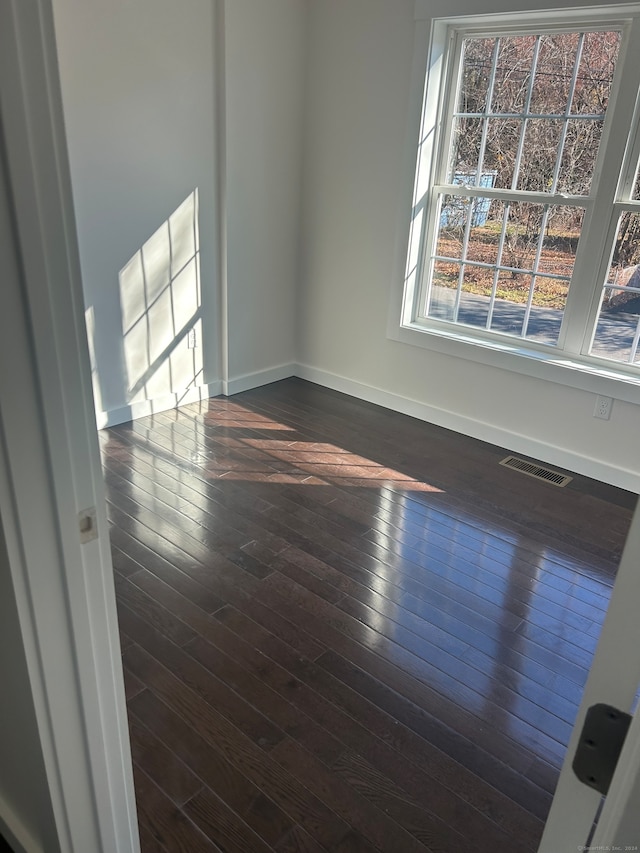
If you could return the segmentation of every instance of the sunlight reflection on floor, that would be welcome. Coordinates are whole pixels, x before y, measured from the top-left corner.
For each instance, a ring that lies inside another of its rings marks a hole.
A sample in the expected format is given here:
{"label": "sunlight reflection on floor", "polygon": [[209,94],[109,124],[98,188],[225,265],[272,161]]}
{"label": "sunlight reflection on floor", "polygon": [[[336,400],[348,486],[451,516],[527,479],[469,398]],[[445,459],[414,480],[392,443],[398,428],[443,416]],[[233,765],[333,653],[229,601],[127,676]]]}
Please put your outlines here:
{"label": "sunlight reflection on floor", "polygon": [[[400,487],[404,490],[428,492],[443,492],[440,488],[423,482],[338,446],[322,442],[261,438],[249,436],[217,436],[217,443],[226,445],[229,454],[205,461],[204,475],[209,479],[227,479],[260,482],[271,482],[312,485],[336,485],[378,488],[383,485]],[[235,402],[213,400],[204,418],[205,425],[218,431],[231,430],[254,430],[295,432],[295,428],[249,410]]]}

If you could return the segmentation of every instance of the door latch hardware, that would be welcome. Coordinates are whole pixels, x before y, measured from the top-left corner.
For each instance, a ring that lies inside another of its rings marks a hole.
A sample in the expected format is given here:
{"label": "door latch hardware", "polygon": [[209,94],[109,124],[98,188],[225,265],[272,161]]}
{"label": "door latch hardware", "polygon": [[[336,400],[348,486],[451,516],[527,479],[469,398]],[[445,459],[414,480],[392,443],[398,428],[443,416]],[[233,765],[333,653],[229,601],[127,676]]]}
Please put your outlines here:
{"label": "door latch hardware", "polygon": [[98,538],[96,508],[92,507],[78,512],[78,522],[80,542],[84,544]]}
{"label": "door latch hardware", "polygon": [[601,703],[592,706],[588,709],[580,739],[572,764],[573,770],[580,781],[604,795],[608,793],[609,788],[624,742],[632,717],[627,713],[606,704]]}

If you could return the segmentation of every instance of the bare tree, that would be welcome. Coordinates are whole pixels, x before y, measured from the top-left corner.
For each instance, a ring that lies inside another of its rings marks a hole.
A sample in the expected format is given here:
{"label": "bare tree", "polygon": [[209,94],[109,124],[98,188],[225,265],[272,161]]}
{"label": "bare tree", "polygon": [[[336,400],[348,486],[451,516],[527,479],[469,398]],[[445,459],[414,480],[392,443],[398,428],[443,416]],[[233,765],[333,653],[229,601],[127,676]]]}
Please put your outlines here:
{"label": "bare tree", "polygon": [[[594,32],[581,35],[575,32],[535,36],[515,36],[500,38],[470,38],[465,41],[463,72],[458,102],[450,167],[450,181],[482,184],[477,174],[491,175],[494,187],[540,192],[559,192],[585,196],[590,190],[621,37],[618,32]],[[520,268],[540,236],[542,206],[511,205],[506,244],[511,267]],[[580,221],[581,211],[569,206],[548,208],[546,226],[574,230]],[[504,205],[492,203],[491,216],[497,218],[503,215]]]}

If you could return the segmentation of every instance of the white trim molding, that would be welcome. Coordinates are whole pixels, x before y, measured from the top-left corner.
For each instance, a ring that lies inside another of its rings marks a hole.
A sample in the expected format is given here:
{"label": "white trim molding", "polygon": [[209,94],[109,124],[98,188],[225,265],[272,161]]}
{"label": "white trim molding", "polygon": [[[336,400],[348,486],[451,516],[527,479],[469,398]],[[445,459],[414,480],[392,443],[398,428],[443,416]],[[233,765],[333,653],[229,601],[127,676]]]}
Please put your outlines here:
{"label": "white trim molding", "polygon": [[221,380],[191,388],[181,394],[177,393],[169,394],[159,398],[139,401],[129,405],[106,411],[98,411],[96,415],[98,429],[102,429],[180,407],[181,406],[211,398],[223,393],[223,384]]}
{"label": "white trim molding", "polygon": [[256,372],[235,377],[223,382],[223,388],[222,392],[225,396],[229,396],[249,390],[296,375],[296,365],[293,363],[289,363]]}

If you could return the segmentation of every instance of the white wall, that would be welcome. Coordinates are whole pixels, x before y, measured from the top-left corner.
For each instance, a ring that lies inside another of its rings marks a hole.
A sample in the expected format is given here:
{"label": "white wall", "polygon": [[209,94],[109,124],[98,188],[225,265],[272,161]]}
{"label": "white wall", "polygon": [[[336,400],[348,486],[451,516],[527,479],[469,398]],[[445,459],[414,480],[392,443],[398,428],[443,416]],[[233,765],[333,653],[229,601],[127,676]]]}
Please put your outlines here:
{"label": "white wall", "polygon": [[225,4],[226,97],[226,201],[227,225],[229,370],[230,390],[240,390],[243,377],[283,366],[285,376],[295,360],[295,307],[298,277],[301,160],[307,0],[234,0]]}
{"label": "white wall", "polygon": [[[593,419],[595,395],[389,340],[386,333],[390,289],[392,282],[398,210],[411,201],[402,195],[413,41],[414,0],[325,0],[311,4],[304,177],[302,277],[298,319],[299,333],[298,358],[305,376],[398,408],[525,453],[640,491],[640,460],[637,444],[640,408],[616,400],[610,422]],[[477,14],[485,10],[470,0],[439,0],[430,4],[436,15]],[[489,0],[495,8],[502,0]]]}
{"label": "white wall", "polygon": [[[120,421],[183,398],[188,389],[219,379],[217,247],[214,110],[214,6],[211,0],[109,0],[54,0],[54,13],[88,325],[93,341],[94,376],[99,423]],[[197,349],[188,349],[184,324],[197,328]],[[195,243],[193,224],[198,223],[201,253]]]}
{"label": "white wall", "polygon": [[[54,0],[66,127],[68,138],[99,427],[192,399],[188,389],[202,387],[202,394],[232,391],[290,373],[295,357],[295,306],[298,266],[306,0],[186,0],[180,4],[167,0]],[[189,350],[183,324],[197,311],[202,294],[201,321],[194,322],[199,348]],[[193,190],[198,188],[200,253],[186,236],[194,220]]]}

